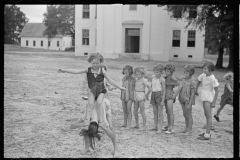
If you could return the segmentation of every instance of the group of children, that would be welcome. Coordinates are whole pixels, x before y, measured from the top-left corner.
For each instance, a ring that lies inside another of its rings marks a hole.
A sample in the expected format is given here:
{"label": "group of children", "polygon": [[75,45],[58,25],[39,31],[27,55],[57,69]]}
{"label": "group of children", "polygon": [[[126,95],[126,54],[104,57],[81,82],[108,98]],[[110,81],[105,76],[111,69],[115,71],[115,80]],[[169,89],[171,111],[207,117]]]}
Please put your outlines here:
{"label": "group of children", "polygon": [[[136,124],[133,128],[139,128],[138,112],[139,108],[143,121],[143,128],[140,130],[146,130],[145,100],[149,100],[149,94],[151,94],[150,104],[153,106],[154,120],[153,130],[160,134],[164,130],[166,134],[170,134],[174,132],[173,128],[174,124],[173,104],[175,103],[177,95],[179,94],[178,99],[182,107],[184,117],[186,126],[181,132],[191,134],[193,122],[192,113],[192,107],[195,103],[195,95],[199,96],[202,102],[206,119],[206,132],[199,135],[198,139],[203,140],[209,140],[211,137],[210,133],[212,125],[212,110],[215,106],[218,94],[218,81],[213,74],[214,68],[214,64],[210,62],[206,62],[203,66],[203,72],[195,81],[193,77],[194,71],[195,71],[193,65],[186,65],[183,69],[183,77],[181,81],[179,81],[172,75],[175,71],[175,66],[169,63],[164,66],[161,64],[157,64],[153,69],[154,74],[150,79],[150,83],[146,78],[146,67],[137,67],[133,69],[133,67],[129,65],[124,66],[122,72],[124,76],[122,80],[122,86],[118,85],[115,81],[110,78],[106,71],[108,69],[103,64],[104,59],[102,55],[98,53],[92,53],[88,58],[88,62],[91,63],[91,67],[78,71],[60,69],[59,72],[77,74],[82,74],[86,73],[88,86],[88,97],[83,97],[83,99],[88,99],[88,104],[86,107],[85,114],[78,123],[71,125],[72,128],[76,128],[80,126],[88,126],[88,128],[81,130],[80,135],[84,135],[85,147],[84,153],[89,152],[89,147],[93,148],[94,141],[94,137],[100,138],[98,127],[100,126],[112,140],[114,148],[114,158],[118,153],[116,142],[116,134],[111,123],[111,111],[110,102],[107,95],[107,89],[112,90],[117,88],[121,90],[121,98],[124,116],[124,122],[123,127],[131,128],[132,112],[131,107],[134,102],[134,115]],[[219,116],[220,112],[226,104],[232,105],[233,89],[233,72],[229,72],[223,77],[226,79],[226,83],[223,95],[221,99],[220,107],[214,117],[218,121],[220,121]],[[163,128],[163,106],[165,106],[167,115],[167,125]],[[108,82],[116,88],[107,87],[107,82]],[[172,88],[178,87],[175,93]],[[148,91],[144,91],[147,87]],[[198,88],[201,84],[201,89]]]}

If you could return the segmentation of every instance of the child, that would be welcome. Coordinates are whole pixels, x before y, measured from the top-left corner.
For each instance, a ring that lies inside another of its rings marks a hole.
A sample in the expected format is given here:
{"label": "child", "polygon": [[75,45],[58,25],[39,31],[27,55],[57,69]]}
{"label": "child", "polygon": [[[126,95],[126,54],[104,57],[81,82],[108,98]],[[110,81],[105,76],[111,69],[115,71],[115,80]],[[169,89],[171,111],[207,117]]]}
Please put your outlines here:
{"label": "child", "polygon": [[233,83],[233,79],[234,77],[233,72],[229,72],[225,74],[224,77],[223,77],[226,82],[223,95],[221,97],[220,107],[217,111],[216,115],[214,115],[214,118],[219,122],[220,122],[219,115],[221,111],[224,107],[226,104],[233,105],[233,87],[234,89]]}
{"label": "child", "polygon": [[170,134],[174,132],[173,128],[174,124],[173,104],[174,102],[175,104],[175,98],[174,100],[172,96],[174,93],[173,88],[177,86],[179,86],[179,84],[177,80],[173,75],[174,71],[175,71],[175,67],[174,65],[169,63],[170,64],[166,64],[165,69],[164,67],[166,76],[165,81],[166,90],[165,99],[165,104],[167,115],[167,117],[168,125],[162,129],[164,130],[166,134]]}
{"label": "child", "polygon": [[[85,150],[81,153],[84,154],[85,154],[90,151],[89,148],[90,146],[94,151],[95,145],[95,136],[99,141],[101,137],[98,133],[100,132],[98,131],[99,125],[99,117],[97,113],[96,102],[95,102],[92,113],[91,117],[91,121],[88,127],[88,129],[82,129],[79,134],[82,136],[84,136],[85,148]],[[111,140],[113,144],[114,150],[113,154],[113,158],[117,157],[119,154],[119,152],[117,146],[117,140],[116,133],[113,128],[112,125],[111,114],[111,110],[110,103],[108,99],[104,99],[102,104],[103,106],[104,119],[105,123],[106,123],[110,124],[106,126],[100,126],[106,133]],[[83,123],[82,126],[84,125]]]}
{"label": "child", "polygon": [[[152,91],[150,103],[153,107],[154,119],[154,126],[152,130],[158,131],[158,133],[160,133],[162,132],[163,118],[163,110],[165,95],[166,90],[165,89],[165,80],[163,76],[162,75],[164,70],[164,66],[160,64],[159,64],[155,66],[153,70],[155,75],[152,78],[151,83]],[[158,126],[158,116],[159,118],[159,129]]]}
{"label": "child", "polygon": [[191,65],[186,65],[184,68],[184,76],[182,82],[178,88],[178,90],[174,93],[173,98],[174,100],[179,92],[179,101],[182,107],[183,113],[185,120],[186,127],[185,128],[181,133],[185,133],[192,134],[192,127],[193,123],[192,112],[192,105],[195,105],[195,96],[196,82],[193,77],[192,77],[195,71],[193,66]]}
{"label": "child", "polygon": [[[148,100],[148,96],[151,91],[151,88],[147,80],[142,76],[146,75],[146,71],[145,67],[138,67],[134,69],[134,73],[136,77],[137,81],[136,79],[134,94],[134,114],[136,122],[136,126],[133,128],[139,128],[138,115],[138,110],[140,106],[140,112],[142,116],[143,122],[143,129],[141,129],[147,131],[146,124],[145,105],[145,100]],[[148,91],[145,95],[145,90],[146,86],[148,89]]]}
{"label": "child", "polygon": [[89,67],[85,69],[77,71],[63,69],[59,69],[59,72],[75,74],[81,74],[86,73],[87,75],[88,86],[89,90],[88,95],[88,100],[89,108],[87,108],[85,123],[85,125],[88,125],[90,122],[90,116],[92,113],[92,108],[95,101],[97,102],[97,107],[99,115],[99,124],[100,126],[103,125],[103,110],[101,106],[103,99],[103,97],[106,92],[103,81],[105,77],[109,83],[123,91],[126,89],[122,87],[121,87],[107,75],[106,71],[101,67],[101,63],[102,64],[104,60],[103,56],[99,53],[91,53],[88,58],[87,60],[90,64],[91,62],[91,67]]}
{"label": "child", "polygon": [[[218,88],[219,84],[217,80],[212,73],[214,70],[214,64],[211,62],[206,62],[203,66],[203,72],[198,78],[196,90],[196,95],[199,95],[202,102],[203,102],[203,106],[206,119],[206,132],[202,134],[201,133],[197,139],[202,140],[209,140],[211,137],[210,131],[212,126],[212,117],[211,108],[214,108],[218,94]],[[198,94],[197,90],[200,84],[202,85],[202,87]]]}
{"label": "child", "polygon": [[132,77],[133,71],[133,70],[132,66],[128,65],[127,64],[124,68],[123,66],[122,74],[125,75],[122,80],[122,87],[126,88],[126,90],[125,92],[121,92],[121,96],[120,98],[122,101],[123,110],[124,114],[124,123],[122,127],[127,127],[129,130],[131,126],[132,116],[132,110],[131,112],[132,103],[134,100],[134,92],[136,79]]}

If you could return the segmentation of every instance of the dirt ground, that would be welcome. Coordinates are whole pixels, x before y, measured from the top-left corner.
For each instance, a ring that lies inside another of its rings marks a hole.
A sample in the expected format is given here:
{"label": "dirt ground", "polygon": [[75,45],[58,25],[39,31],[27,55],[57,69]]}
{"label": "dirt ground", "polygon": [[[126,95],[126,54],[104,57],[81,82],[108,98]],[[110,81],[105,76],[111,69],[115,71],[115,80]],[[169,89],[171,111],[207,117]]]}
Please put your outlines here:
{"label": "dirt ground", "polygon": [[[90,158],[110,158],[113,147],[111,142],[105,133],[100,141],[96,141],[96,149],[85,155],[81,155],[80,151],[84,150],[84,145],[83,138],[79,136],[80,129],[70,130],[69,126],[74,121],[83,113],[87,101],[83,101],[81,98],[85,93],[82,84],[85,75],[80,75],[57,73],[58,68],[75,69],[79,69],[87,67],[89,65],[85,57],[74,57],[74,53],[70,54],[66,53],[14,53],[4,52],[4,158],[81,158],[85,157]],[[196,105],[193,106],[193,133],[190,137],[178,132],[184,128],[184,119],[182,113],[181,107],[178,101],[174,104],[175,125],[174,127],[175,133],[170,135],[164,134],[158,134],[153,131],[144,132],[136,129],[132,129],[128,130],[120,127],[123,123],[123,113],[119,97],[120,91],[116,90],[109,93],[110,99],[112,105],[113,123],[118,138],[117,142],[121,154],[119,158],[174,158],[178,157],[183,158],[229,158],[233,157],[233,108],[227,105],[222,111],[220,116],[221,122],[217,122],[213,118],[214,129],[212,132],[212,137],[210,141],[201,141],[197,139],[198,134],[205,132],[202,128],[205,123],[205,117],[201,103],[196,96]],[[133,67],[141,65],[146,66],[150,73],[157,62],[137,61],[105,60],[108,67],[108,73],[117,83],[121,84],[121,68],[126,64],[132,65]],[[153,111],[148,100],[145,104],[148,130],[153,127]],[[223,82],[220,80],[220,92],[217,103],[216,108],[218,108],[219,101],[223,91]],[[182,71],[183,63],[177,66],[176,76],[181,75]],[[224,72],[216,72],[216,78],[222,79]],[[201,72],[201,68],[196,68],[195,79]],[[164,110],[164,122],[166,125],[166,115]],[[140,123],[142,127],[142,119],[139,113]],[[134,115],[131,125],[135,124]]]}

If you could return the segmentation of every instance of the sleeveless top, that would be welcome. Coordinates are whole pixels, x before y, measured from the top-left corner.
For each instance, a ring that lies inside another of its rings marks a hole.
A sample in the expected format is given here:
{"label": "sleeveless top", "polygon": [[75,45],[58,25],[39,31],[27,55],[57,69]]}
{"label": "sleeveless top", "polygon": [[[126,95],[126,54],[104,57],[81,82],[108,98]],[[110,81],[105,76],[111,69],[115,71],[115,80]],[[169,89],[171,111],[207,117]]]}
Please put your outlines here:
{"label": "sleeveless top", "polygon": [[100,66],[100,74],[97,75],[95,79],[95,77],[91,70],[91,67],[88,68],[87,76],[88,86],[91,91],[93,94],[95,98],[95,100],[97,99],[99,94],[101,93],[105,93],[104,94],[108,91],[105,89],[104,82],[104,76],[102,72],[102,68]]}

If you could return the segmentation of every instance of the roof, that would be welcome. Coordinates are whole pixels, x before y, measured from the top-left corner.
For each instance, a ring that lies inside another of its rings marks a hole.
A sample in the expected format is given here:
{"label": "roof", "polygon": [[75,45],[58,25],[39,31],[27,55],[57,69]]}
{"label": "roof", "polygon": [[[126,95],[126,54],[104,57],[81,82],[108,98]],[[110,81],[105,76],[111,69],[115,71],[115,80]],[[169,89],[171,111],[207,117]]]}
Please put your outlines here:
{"label": "roof", "polygon": [[[45,23],[26,23],[20,35],[20,37],[46,37],[43,34],[45,29],[48,27],[43,24]],[[56,37],[62,37],[64,36],[59,34],[54,37],[58,38]]]}

